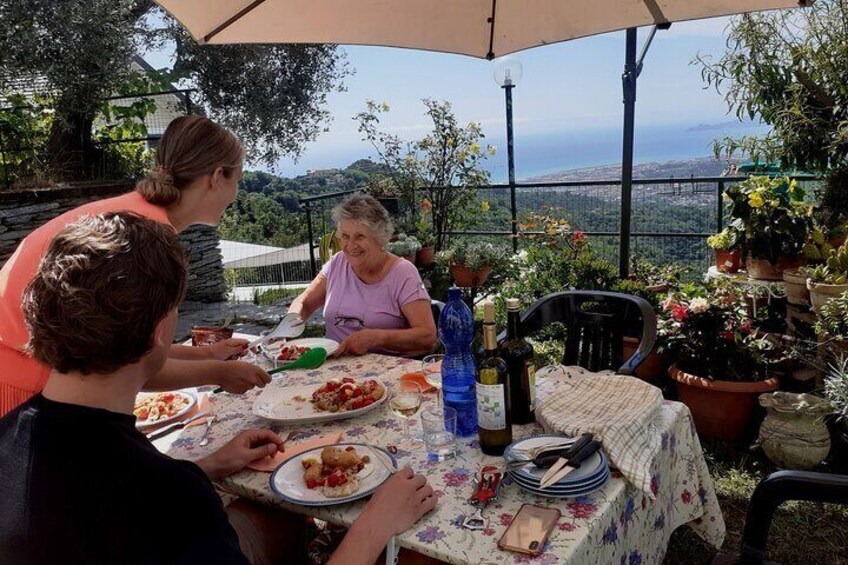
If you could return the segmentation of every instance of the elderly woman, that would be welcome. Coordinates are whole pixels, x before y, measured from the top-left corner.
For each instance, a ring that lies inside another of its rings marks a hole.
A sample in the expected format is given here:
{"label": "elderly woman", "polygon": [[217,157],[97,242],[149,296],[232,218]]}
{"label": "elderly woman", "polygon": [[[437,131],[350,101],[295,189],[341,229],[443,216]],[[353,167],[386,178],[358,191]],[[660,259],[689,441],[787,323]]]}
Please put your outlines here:
{"label": "elderly woman", "polygon": [[336,355],[361,355],[371,351],[410,355],[431,351],[436,344],[436,330],[430,306],[430,298],[414,265],[388,252],[386,246],[394,230],[387,211],[373,197],[357,195],[350,198],[333,210],[333,217],[342,245],[342,251],[331,258],[310,285],[290,306],[289,313],[298,313],[304,321],[323,305],[327,337],[341,343]]}

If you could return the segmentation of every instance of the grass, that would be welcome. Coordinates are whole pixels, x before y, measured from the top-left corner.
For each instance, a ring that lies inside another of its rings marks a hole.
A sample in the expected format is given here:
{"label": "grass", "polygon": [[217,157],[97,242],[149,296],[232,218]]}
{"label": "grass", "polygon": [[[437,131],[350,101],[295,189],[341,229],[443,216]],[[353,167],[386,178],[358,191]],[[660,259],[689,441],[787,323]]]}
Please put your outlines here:
{"label": "grass", "polygon": [[[795,502],[786,502],[776,511],[769,533],[767,549],[770,559],[781,563],[842,564],[848,562],[848,506]],[[704,444],[704,450],[716,487],[727,530],[725,541],[721,553],[738,554],[741,542],[749,500],[760,480],[777,469],[759,452],[750,452],[716,444]],[[717,551],[702,540],[689,527],[681,527],[672,535],[665,560],[666,564],[705,564],[711,562]]]}
{"label": "grass", "polygon": [[295,297],[301,293],[304,289],[302,288],[278,288],[276,289],[270,289],[259,292],[254,292],[253,303],[259,305],[264,306],[273,305],[286,298]]}

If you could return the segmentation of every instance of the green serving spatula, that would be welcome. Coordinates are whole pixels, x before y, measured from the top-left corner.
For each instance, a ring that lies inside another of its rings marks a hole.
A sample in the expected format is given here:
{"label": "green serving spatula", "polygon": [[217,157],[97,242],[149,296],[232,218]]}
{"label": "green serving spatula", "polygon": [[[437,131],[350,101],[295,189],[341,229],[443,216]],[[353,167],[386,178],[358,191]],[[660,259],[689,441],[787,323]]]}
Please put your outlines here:
{"label": "green serving spatula", "polygon": [[321,366],[327,360],[327,353],[326,349],[320,347],[316,347],[310,349],[302,354],[299,358],[288,364],[278,368],[268,371],[268,374],[273,374],[292,369],[313,369]]}

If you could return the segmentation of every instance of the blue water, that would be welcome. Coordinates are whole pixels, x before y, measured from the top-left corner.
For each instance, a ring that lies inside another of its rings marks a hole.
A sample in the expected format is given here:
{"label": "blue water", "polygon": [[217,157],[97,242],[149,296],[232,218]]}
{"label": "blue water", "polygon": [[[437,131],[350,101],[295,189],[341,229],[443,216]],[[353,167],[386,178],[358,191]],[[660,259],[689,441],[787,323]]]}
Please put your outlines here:
{"label": "blue water", "polygon": [[[608,128],[583,131],[561,132],[522,136],[515,134],[515,157],[516,179],[520,180],[561,171],[586,168],[620,163],[622,154],[622,128]],[[730,135],[734,137],[751,134],[761,135],[768,131],[766,127],[751,125],[710,129],[688,130],[689,126],[641,126],[637,124],[634,141],[634,163],[659,162],[712,156],[712,140]],[[505,139],[490,137],[485,141],[498,147],[497,154],[487,160],[493,183],[507,182],[507,160]]]}

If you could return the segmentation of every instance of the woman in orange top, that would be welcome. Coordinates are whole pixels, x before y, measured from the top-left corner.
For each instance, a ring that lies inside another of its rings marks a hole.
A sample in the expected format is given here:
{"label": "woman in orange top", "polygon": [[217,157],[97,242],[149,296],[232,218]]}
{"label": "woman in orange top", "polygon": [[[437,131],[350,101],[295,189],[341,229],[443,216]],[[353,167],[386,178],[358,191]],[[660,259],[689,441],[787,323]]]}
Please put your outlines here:
{"label": "woman in orange top", "polygon": [[[227,206],[234,200],[243,165],[244,151],[238,139],[226,129],[203,117],[191,116],[176,119],[168,126],[156,149],[156,165],[147,177],[138,182],[135,191],[120,196],[83,205],[50,221],[27,236],[0,271],[0,417],[43,389],[51,369],[39,363],[26,353],[25,348],[29,338],[21,308],[22,291],[34,276],[52,238],[66,226],[86,214],[93,215],[111,211],[129,211],[171,226],[179,232],[194,224],[216,225]],[[152,390],[168,390],[204,384],[216,384],[231,392],[241,393],[255,386],[262,386],[271,380],[267,373],[249,363],[225,360],[245,349],[245,340],[228,340],[208,347],[196,348],[174,345],[164,368],[148,385]]]}

